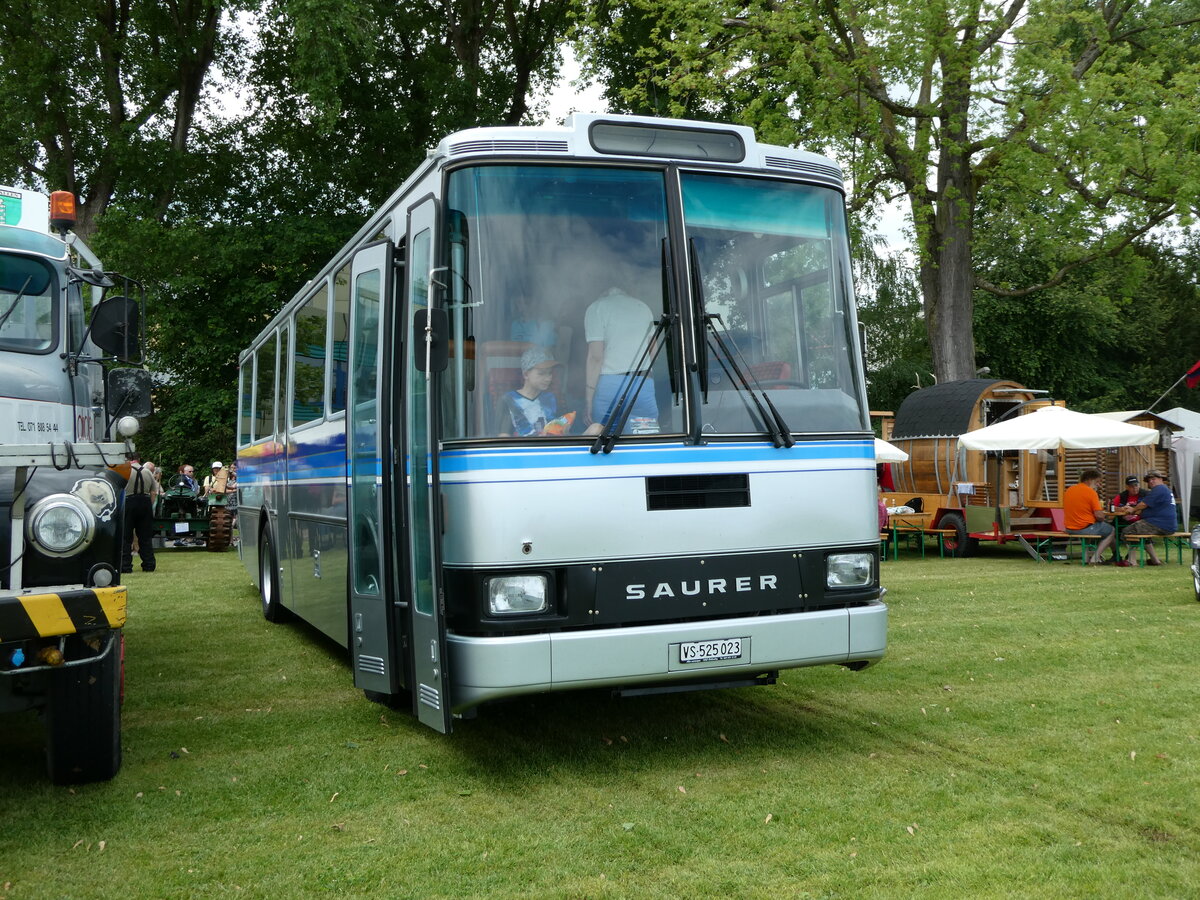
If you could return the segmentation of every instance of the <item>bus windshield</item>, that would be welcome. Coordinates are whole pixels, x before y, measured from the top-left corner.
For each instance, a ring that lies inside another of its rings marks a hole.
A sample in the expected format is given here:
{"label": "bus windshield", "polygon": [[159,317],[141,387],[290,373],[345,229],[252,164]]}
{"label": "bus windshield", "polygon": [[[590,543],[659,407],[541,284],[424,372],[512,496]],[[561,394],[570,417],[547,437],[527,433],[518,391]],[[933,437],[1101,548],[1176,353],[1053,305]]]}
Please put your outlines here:
{"label": "bus windshield", "polygon": [[53,349],[55,336],[55,280],[50,267],[38,259],[14,254],[0,253],[0,349],[38,354]]}
{"label": "bus windshield", "polygon": [[691,265],[699,271],[695,283],[709,321],[702,330],[708,388],[701,400],[702,431],[709,434],[761,433],[770,429],[763,409],[746,385],[761,397],[760,387],[793,433],[862,432],[866,427],[854,357],[852,303],[843,210],[839,193],[828,188],[749,177],[684,173],[681,184]]}
{"label": "bus windshield", "polygon": [[674,351],[668,339],[651,340],[660,318],[668,312],[664,284],[664,243],[668,232],[664,172],[656,169],[493,165],[456,170],[450,175],[448,192],[446,300],[451,326],[451,359],[443,384],[443,434],[448,438],[579,435],[598,432],[609,419],[624,413],[624,434],[679,433],[684,426],[678,383],[670,374]]}

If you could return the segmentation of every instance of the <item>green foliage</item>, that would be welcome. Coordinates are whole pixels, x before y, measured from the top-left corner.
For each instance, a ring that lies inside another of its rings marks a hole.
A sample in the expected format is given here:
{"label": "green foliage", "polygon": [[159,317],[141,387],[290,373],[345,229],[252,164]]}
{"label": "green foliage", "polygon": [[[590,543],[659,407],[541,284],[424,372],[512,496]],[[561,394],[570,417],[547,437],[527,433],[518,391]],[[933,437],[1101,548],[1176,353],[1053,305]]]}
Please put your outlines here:
{"label": "green foliage", "polygon": [[1193,710],[1200,680],[1193,662],[1195,605],[1186,568],[1097,569],[1034,562],[1018,549],[990,548],[977,558],[919,560],[912,554],[882,564],[891,614],[888,657],[857,674],[834,666],[784,672],[777,686],[616,700],[603,691],[538,696],[489,706],[446,738],[362,697],[341,651],[305,627],[268,625],[236,555],[164,551],[156,573],[129,575],[123,769],[112,782],[66,789],[46,783],[36,716],[8,716],[0,734],[0,855],[7,898],[311,897],[788,898],[1182,898],[1200,884],[1200,763]]}
{"label": "green foliage", "polygon": [[165,377],[154,393],[156,412],[136,441],[145,456],[173,470],[180,462],[204,463],[234,456],[238,374],[237,355],[281,307],[359,227],[358,218],[273,217],[243,224],[185,222],[169,227],[115,211],[107,216],[98,249],[110,265],[145,283],[149,296],[149,368]]}
{"label": "green foliage", "polygon": [[922,315],[919,291],[909,267],[897,256],[878,258],[868,254],[869,265],[859,266],[856,289],[859,311],[858,319],[865,331],[867,348],[866,363],[870,409],[894,412],[905,397],[920,385],[928,386],[932,380],[932,362]]}
{"label": "green foliage", "polygon": [[[854,186],[851,210],[869,210],[887,196],[903,196],[913,216],[925,320],[939,378],[970,377],[975,366],[971,336],[973,285],[1007,295],[1060,283],[1069,269],[1115,253],[1156,224],[1185,225],[1193,220],[1200,195],[1200,126],[1193,112],[1200,102],[1200,46],[1195,42],[1196,0],[1142,4],[1034,2],[927,3],[904,0],[874,4],[785,4],[755,0],[603,0],[579,35],[593,72],[609,79],[609,92],[630,108],[666,108],[676,114],[729,119],[755,127],[761,139],[827,152],[842,161]],[[1015,234],[1011,255],[1031,251],[1045,266],[1023,268],[1020,281],[988,282],[972,252],[977,203],[989,207]]]}

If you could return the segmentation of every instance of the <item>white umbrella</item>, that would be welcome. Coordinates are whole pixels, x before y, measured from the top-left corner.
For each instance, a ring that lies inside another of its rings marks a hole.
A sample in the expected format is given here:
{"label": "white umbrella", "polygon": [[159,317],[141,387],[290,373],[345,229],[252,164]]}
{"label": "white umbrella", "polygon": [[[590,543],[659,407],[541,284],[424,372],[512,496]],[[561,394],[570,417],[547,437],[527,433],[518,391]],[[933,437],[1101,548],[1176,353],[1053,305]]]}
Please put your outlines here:
{"label": "white umbrella", "polygon": [[877,463],[890,462],[903,462],[909,460],[909,454],[897,447],[879,438],[874,438],[874,444],[875,458]]}
{"label": "white umbrella", "polygon": [[1155,444],[1160,438],[1156,430],[1094,415],[1081,413],[1057,406],[1046,406],[1026,415],[1019,415],[996,424],[960,435],[959,440],[963,446],[973,450],[1055,449],[1060,446],[1072,449],[1092,449]]}

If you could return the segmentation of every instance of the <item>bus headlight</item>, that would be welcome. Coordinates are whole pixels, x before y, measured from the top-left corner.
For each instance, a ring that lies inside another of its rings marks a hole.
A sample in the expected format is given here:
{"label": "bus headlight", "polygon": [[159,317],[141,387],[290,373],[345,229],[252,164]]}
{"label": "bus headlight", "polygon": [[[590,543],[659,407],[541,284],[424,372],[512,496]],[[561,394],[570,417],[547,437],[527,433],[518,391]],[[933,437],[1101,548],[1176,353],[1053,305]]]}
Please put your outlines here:
{"label": "bus headlight", "polygon": [[34,504],[27,517],[26,535],[34,546],[48,556],[72,556],[83,551],[96,535],[96,518],[84,502],[72,494],[51,494]]}
{"label": "bus headlight", "polygon": [[511,615],[544,612],[548,607],[548,582],[546,577],[541,575],[496,576],[486,580],[489,614],[496,615]]}
{"label": "bus headlight", "polygon": [[828,588],[861,587],[871,585],[873,571],[872,553],[852,553],[830,554],[826,560],[826,584]]}

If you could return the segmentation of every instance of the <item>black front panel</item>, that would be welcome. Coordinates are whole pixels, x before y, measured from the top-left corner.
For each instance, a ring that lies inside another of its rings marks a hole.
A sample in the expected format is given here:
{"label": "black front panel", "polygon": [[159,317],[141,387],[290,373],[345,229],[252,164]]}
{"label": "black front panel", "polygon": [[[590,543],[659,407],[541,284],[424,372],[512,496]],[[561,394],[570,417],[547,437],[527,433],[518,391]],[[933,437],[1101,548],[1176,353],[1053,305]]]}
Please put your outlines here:
{"label": "black front panel", "polygon": [[[611,562],[599,561],[569,566],[499,570],[448,569],[445,573],[448,627],[460,634],[514,634],[548,632],[590,627],[613,627],[852,607],[879,599],[878,581],[864,588],[825,589],[825,557],[829,552],[862,551],[877,554],[877,548],[846,547],[835,551],[797,551]],[[548,578],[549,610],[545,613],[505,616],[489,615],[485,584],[489,576],[536,573]]]}

